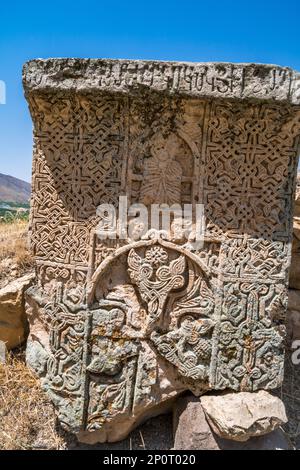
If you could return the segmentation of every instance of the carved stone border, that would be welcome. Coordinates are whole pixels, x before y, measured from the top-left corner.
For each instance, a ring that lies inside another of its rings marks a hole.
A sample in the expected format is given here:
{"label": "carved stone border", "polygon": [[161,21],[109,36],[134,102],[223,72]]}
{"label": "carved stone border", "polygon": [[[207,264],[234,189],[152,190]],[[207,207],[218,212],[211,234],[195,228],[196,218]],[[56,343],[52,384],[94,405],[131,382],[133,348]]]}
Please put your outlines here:
{"label": "carved stone border", "polygon": [[101,91],[110,93],[133,94],[143,93],[149,90],[175,95],[197,97],[262,100],[281,102],[288,102],[296,105],[300,103],[300,74],[287,67],[283,67],[275,65],[251,64],[175,62],[128,60],[90,59],[38,59],[27,62],[24,66],[23,73],[23,82],[25,93],[40,92],[48,92],[52,89],[69,93],[80,92],[97,92]]}

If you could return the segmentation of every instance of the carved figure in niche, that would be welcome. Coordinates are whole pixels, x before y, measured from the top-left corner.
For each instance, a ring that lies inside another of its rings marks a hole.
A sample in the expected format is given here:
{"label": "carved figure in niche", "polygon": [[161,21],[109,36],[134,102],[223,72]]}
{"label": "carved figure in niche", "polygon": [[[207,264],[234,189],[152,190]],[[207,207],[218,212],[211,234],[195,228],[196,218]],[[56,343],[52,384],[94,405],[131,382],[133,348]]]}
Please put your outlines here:
{"label": "carved figure in niche", "polygon": [[150,146],[151,157],[145,160],[144,164],[143,181],[140,194],[140,202],[146,205],[163,203],[171,205],[181,203],[181,196],[182,170],[181,165],[174,159],[179,146],[178,138],[175,134],[171,134],[166,138],[161,134],[157,134],[151,139]]}

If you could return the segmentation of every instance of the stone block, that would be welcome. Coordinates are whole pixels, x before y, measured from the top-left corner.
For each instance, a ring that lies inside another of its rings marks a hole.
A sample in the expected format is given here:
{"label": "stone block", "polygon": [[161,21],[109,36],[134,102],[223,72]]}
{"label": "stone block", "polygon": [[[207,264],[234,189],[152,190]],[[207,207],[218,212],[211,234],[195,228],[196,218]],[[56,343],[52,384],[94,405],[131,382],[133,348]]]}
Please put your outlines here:
{"label": "stone block", "polygon": [[[292,450],[294,448],[287,435],[279,428],[267,434],[254,437],[250,437],[245,441],[241,442],[229,438],[225,439],[220,437],[214,433],[212,428],[206,418],[203,408],[199,399],[190,395],[178,398],[174,406],[173,411],[174,441],[174,450]],[[240,419],[237,413],[233,413],[232,420],[237,419],[235,426],[240,426]],[[231,427],[234,428],[233,421],[231,421]]]}
{"label": "stone block", "polygon": [[[300,75],[289,68],[257,64],[194,63],[89,59],[39,59],[25,63],[23,75],[24,89],[34,124],[34,146],[31,245],[36,261],[37,281],[28,291],[30,332],[28,360],[42,377],[43,386],[55,404],[61,424],[69,430],[99,441],[121,439],[138,423],[168,407],[176,397],[186,391],[199,395],[212,390],[254,391],[280,387],[283,375],[287,284],[292,228],[291,224],[300,130]],[[171,218],[151,217],[158,204]]]}
{"label": "stone block", "polygon": [[24,295],[25,291],[31,284],[34,278],[34,274],[28,274],[13,281],[0,290],[0,341],[4,342],[8,350],[16,347],[24,341],[28,332],[26,315],[25,310],[25,299]]}
{"label": "stone block", "polygon": [[200,400],[208,421],[214,432],[220,437],[237,441],[246,441],[251,437],[255,437],[270,433],[275,429],[287,422],[287,419],[283,402],[277,397],[264,390],[256,392],[245,392],[233,393],[229,392],[216,395],[212,394],[208,395],[203,395]]}

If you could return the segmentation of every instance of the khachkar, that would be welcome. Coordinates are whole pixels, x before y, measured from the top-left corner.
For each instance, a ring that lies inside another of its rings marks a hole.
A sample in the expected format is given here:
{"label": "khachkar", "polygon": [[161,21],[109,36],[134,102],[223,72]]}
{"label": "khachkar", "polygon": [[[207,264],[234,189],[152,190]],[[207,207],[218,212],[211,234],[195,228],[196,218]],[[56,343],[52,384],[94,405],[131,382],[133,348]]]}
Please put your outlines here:
{"label": "khachkar", "polygon": [[[31,224],[31,246],[36,260],[37,282],[28,292],[31,331],[27,351],[28,362],[41,375],[43,385],[57,408],[60,421],[70,430],[83,433],[95,431],[94,437],[100,441],[121,439],[139,421],[166,408],[179,393],[189,389],[198,396],[209,390],[252,391],[277,388],[282,382],[284,351],[284,323],[291,236],[291,218],[300,129],[300,75],[287,68],[252,64],[186,63],[104,60],[50,59],[25,63],[23,82],[34,125],[34,151]],[[121,195],[128,197],[129,204],[204,204],[206,226],[202,248],[171,232],[163,235],[152,230],[138,240],[132,238],[103,240],[97,233],[97,207],[105,202],[117,206]]]}

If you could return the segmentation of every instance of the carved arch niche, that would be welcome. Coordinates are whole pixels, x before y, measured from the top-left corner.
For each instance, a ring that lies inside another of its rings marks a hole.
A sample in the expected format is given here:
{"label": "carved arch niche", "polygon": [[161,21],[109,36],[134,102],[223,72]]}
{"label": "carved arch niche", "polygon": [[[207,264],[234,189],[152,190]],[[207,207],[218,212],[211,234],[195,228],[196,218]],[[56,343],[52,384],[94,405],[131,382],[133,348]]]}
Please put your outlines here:
{"label": "carved arch niche", "polygon": [[149,130],[146,137],[143,133],[133,136],[130,148],[128,171],[128,184],[127,189],[131,196],[131,203],[139,202],[148,205],[157,203],[178,204],[192,204],[201,201],[201,194],[199,194],[199,185],[198,179],[200,160],[200,153],[198,147],[184,130],[178,128],[174,131],[166,130],[160,130],[156,131],[150,135]]}
{"label": "carved arch niche", "polygon": [[[89,309],[91,317],[90,342],[92,356],[100,353],[97,349],[97,343],[104,338],[112,342],[129,341],[137,347],[135,354],[146,342],[155,350],[157,355],[163,358],[170,367],[175,369],[184,386],[186,380],[197,379],[201,387],[208,385],[212,350],[212,335],[216,321],[214,288],[211,284],[209,269],[197,256],[184,248],[165,240],[155,238],[136,242],[118,249],[114,254],[105,259],[96,270],[88,286]],[[130,347],[127,351],[129,355],[133,354]]]}

